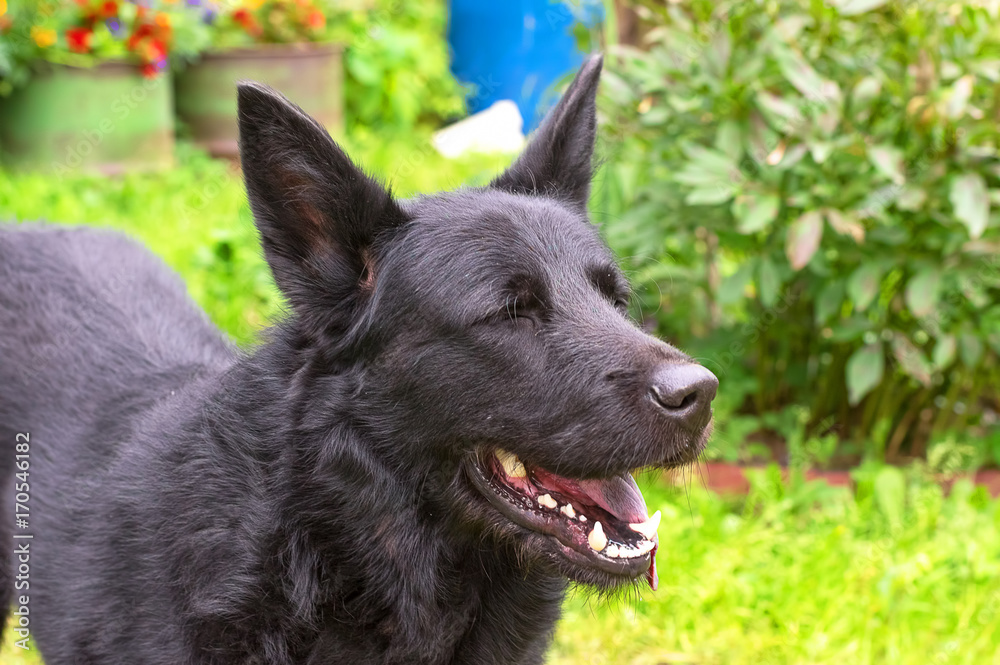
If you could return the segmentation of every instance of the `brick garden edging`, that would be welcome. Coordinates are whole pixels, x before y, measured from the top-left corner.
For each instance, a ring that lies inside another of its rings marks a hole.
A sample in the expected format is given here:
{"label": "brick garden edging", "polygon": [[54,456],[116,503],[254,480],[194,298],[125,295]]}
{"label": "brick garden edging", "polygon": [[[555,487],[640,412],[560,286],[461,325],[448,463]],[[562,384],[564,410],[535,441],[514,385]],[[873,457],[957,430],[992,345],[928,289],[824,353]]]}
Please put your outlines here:
{"label": "brick garden edging", "polygon": [[[748,468],[764,468],[762,467],[746,467],[734,464],[718,462],[710,462],[700,465],[704,472],[702,476],[709,489],[721,494],[746,494],[750,487],[745,471]],[[961,478],[968,478],[977,485],[984,486],[994,498],[1000,496],[1000,469],[978,470],[975,474],[962,475],[940,480],[941,484],[947,491],[955,481]],[[853,482],[848,471],[807,470],[805,475],[808,480],[820,480],[832,486],[853,487]],[[783,473],[787,474],[787,467],[783,467]]]}

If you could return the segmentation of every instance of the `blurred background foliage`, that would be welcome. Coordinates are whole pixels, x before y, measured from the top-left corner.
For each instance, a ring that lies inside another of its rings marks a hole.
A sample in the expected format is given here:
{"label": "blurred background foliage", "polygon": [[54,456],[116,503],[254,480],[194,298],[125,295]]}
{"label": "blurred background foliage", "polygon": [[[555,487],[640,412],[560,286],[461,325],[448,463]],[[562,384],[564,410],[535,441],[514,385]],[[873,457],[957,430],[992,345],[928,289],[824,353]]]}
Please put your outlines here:
{"label": "blurred background foliage", "polygon": [[932,459],[971,467],[999,461],[1000,245],[997,208],[1000,198],[996,124],[1000,118],[1000,30],[995,3],[913,2],[828,2],[788,0],[763,2],[639,2],[632,4],[634,44],[618,44],[604,80],[605,168],[594,202],[609,240],[630,265],[637,290],[637,314],[716,372],[722,380],[715,454],[731,460],[774,456],[787,461],[790,446],[807,444],[812,463],[845,465],[866,457],[898,461],[944,445]]}
{"label": "blurred background foliage", "polygon": [[437,127],[443,120],[460,116],[464,109],[464,90],[450,73],[448,47],[442,39],[447,23],[446,5],[442,2],[401,2],[397,0],[373,0],[369,11],[352,14],[345,61],[346,78],[345,98],[348,123],[358,128],[377,127],[380,134],[412,132],[416,126]]}

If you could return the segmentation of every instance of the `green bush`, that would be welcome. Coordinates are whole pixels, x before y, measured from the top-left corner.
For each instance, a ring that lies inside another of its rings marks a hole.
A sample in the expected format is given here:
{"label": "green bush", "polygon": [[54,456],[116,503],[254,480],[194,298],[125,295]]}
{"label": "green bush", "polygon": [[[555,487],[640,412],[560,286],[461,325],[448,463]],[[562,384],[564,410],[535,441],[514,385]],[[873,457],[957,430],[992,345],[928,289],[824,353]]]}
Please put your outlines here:
{"label": "green bush", "polygon": [[603,103],[608,164],[594,206],[608,213],[606,234],[619,253],[630,258],[642,310],[664,334],[688,348],[722,378],[721,431],[743,434],[757,426],[782,431],[747,413],[791,422],[812,439],[832,433],[867,446],[853,450],[879,457],[921,453],[956,432],[981,438],[996,419],[1000,344],[1000,235],[995,206],[1000,200],[996,123],[1000,120],[1000,23],[976,3],[778,0],[769,2],[692,1],[636,5],[649,26],[643,50],[619,47],[610,60]]}
{"label": "green bush", "polygon": [[439,125],[442,118],[459,115],[464,111],[464,96],[461,88],[450,72],[448,48],[445,40],[446,8],[444,0],[417,2],[401,0],[372,0],[370,12],[353,15],[345,57],[345,97],[349,124],[376,127],[381,131],[410,131],[415,125],[423,123]]}

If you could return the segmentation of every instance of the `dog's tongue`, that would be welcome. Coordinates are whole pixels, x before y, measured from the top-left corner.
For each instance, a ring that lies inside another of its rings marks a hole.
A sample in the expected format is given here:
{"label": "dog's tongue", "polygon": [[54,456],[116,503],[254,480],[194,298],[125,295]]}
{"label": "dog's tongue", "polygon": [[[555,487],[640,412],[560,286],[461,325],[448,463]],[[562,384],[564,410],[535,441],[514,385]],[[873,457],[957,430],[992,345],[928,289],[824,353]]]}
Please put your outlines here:
{"label": "dog's tongue", "polygon": [[[631,474],[626,473],[621,476],[603,480],[585,480],[579,481],[580,489],[606,510],[626,522],[636,523],[648,520],[648,512],[644,499]],[[646,580],[654,592],[658,586],[658,578],[656,570],[655,558],[657,546],[650,553],[651,560],[649,569],[646,574]]]}
{"label": "dog's tongue", "polygon": [[625,522],[630,523],[641,523],[649,519],[643,495],[637,486],[631,474],[626,473],[608,479],[578,480],[579,488],[598,505]]}
{"label": "dog's tongue", "polygon": [[[627,473],[605,479],[576,480],[550,473],[542,469],[535,469],[536,479],[546,487],[578,499],[588,499],[625,523],[643,523],[649,519],[647,508],[642,494],[631,475]],[[646,579],[652,590],[657,590],[658,580],[655,563],[656,546],[651,552],[650,567],[646,574]]]}

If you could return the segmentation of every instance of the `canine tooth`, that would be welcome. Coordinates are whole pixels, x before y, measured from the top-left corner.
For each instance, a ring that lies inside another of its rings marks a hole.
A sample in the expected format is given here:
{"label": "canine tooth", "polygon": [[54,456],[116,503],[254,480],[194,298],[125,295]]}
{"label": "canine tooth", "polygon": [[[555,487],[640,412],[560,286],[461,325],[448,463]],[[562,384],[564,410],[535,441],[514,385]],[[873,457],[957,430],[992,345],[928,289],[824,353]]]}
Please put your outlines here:
{"label": "canine tooth", "polygon": [[498,460],[500,461],[507,476],[513,478],[523,478],[527,476],[525,467],[516,455],[503,450],[498,449],[495,454]]}
{"label": "canine tooth", "polygon": [[548,494],[543,495],[539,496],[537,500],[539,504],[550,509],[555,509],[559,504]]}
{"label": "canine tooth", "polygon": [[618,545],[611,543],[606,548],[603,553],[606,556],[613,558],[619,558],[624,555]]}
{"label": "canine tooth", "polygon": [[642,535],[646,539],[651,541],[655,538],[661,518],[661,513],[658,509],[648,520],[642,523],[630,523],[629,527],[633,530]]}
{"label": "canine tooth", "polygon": [[594,527],[588,536],[588,542],[592,549],[599,552],[604,549],[608,544],[608,539],[604,532],[600,521],[596,521]]}
{"label": "canine tooth", "polygon": [[560,507],[560,512],[565,515],[569,518],[575,518],[576,516],[575,510],[573,509],[572,504],[566,504]]}

